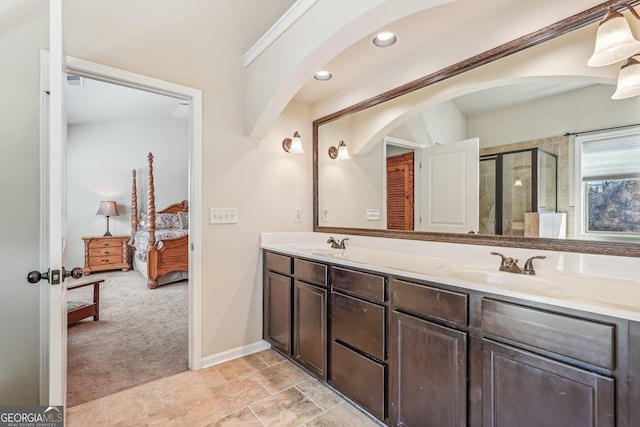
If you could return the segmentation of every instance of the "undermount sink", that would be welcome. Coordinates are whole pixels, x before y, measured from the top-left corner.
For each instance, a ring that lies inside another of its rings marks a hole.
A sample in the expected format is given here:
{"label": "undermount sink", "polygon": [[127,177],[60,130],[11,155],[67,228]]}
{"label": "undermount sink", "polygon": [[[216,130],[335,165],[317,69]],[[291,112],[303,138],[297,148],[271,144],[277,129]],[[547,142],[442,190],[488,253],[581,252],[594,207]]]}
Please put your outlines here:
{"label": "undermount sink", "polygon": [[558,289],[558,285],[546,279],[540,278],[534,275],[528,275],[497,271],[479,270],[455,270],[448,273],[450,277],[467,281],[500,285],[506,288],[515,289],[547,290]]}
{"label": "undermount sink", "polygon": [[329,256],[339,254],[341,251],[341,249],[336,249],[328,247],[310,247],[312,248],[308,248],[309,252],[310,252],[315,255],[324,255]]}

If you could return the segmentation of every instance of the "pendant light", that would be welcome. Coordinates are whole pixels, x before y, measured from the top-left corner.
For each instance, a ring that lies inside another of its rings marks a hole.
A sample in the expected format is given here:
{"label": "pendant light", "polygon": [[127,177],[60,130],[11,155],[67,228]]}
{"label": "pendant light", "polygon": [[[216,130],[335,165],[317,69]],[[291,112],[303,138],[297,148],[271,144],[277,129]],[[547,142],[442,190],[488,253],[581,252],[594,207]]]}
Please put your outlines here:
{"label": "pendant light", "polygon": [[[587,62],[589,66],[596,67],[609,65],[626,59],[640,52],[640,42],[634,38],[629,25],[623,14],[610,7],[607,13],[599,25],[597,32],[594,52]],[[628,8],[635,17],[640,20],[640,16],[637,13],[631,6],[627,5]]]}
{"label": "pendant light", "polygon": [[616,92],[610,97],[615,100],[629,98],[635,96],[640,95],[640,61],[632,57],[633,58],[628,58],[622,66],[619,73]]}

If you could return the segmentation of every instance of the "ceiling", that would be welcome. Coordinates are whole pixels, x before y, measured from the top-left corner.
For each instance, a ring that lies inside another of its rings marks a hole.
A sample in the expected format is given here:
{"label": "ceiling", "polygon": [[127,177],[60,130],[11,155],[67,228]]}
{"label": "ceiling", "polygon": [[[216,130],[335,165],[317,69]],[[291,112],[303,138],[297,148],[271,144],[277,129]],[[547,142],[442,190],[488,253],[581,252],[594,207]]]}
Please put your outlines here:
{"label": "ceiling", "polygon": [[[403,66],[421,61],[439,63],[442,59],[444,46],[447,55],[460,61],[480,52],[471,52],[472,46],[477,45],[479,41],[487,42],[490,49],[504,42],[500,40],[500,28],[515,24],[514,17],[530,16],[533,23],[531,29],[524,29],[528,32],[540,29],[535,23],[536,9],[558,10],[559,20],[575,12],[561,12],[556,0],[538,0],[534,2],[519,0],[459,0],[414,14],[381,27],[378,31],[391,31],[397,33],[398,42],[390,47],[380,48],[372,46],[371,39],[376,33],[371,33],[336,56],[322,68],[335,74],[331,81],[317,81],[311,77],[295,96],[297,100],[314,104],[363,81],[390,70],[396,73],[411,73],[410,66]],[[581,8],[585,9],[602,2],[599,0],[586,0]],[[446,46],[451,46],[450,53],[446,51]],[[440,69],[449,64],[445,64],[434,69]],[[462,54],[463,49],[468,49],[468,53]]]}
{"label": "ceiling", "polygon": [[188,119],[188,105],[187,101],[168,96],[137,89],[77,76],[70,76],[66,98],[66,111],[68,125],[74,125],[110,121],[135,120],[153,118],[167,118]]}
{"label": "ceiling", "polygon": [[[295,99],[311,104],[319,102],[338,92],[348,90],[350,86],[366,80],[372,74],[400,63],[406,63],[413,58],[422,58],[436,47],[448,43],[459,46],[462,40],[471,38],[486,25],[491,26],[502,17],[525,12],[533,6],[522,0],[460,0],[403,18],[379,29],[393,31],[399,36],[396,45],[384,48],[374,47],[370,42],[373,33],[364,37],[328,62],[324,68],[332,72],[335,76],[332,80],[323,82],[310,78],[296,95]],[[187,110],[180,106],[181,101],[174,98],[88,79],[84,79],[83,86],[70,86],[67,95],[67,114],[69,124],[76,124],[125,119],[156,117],[170,117],[178,109]],[[531,99],[575,89],[575,85],[550,81],[522,87],[517,92],[512,89],[504,89],[490,97],[483,95],[469,95],[455,102],[465,115],[512,105],[512,95],[517,95],[521,99],[524,91]],[[295,0],[281,0],[278,4],[280,14],[293,4]],[[251,38],[246,41],[247,48],[263,34],[253,28]],[[539,0],[535,7],[551,7],[556,0]],[[262,32],[268,31],[272,18],[261,23]],[[450,30],[454,22],[459,31]],[[206,6],[202,3],[197,3],[201,8]]]}

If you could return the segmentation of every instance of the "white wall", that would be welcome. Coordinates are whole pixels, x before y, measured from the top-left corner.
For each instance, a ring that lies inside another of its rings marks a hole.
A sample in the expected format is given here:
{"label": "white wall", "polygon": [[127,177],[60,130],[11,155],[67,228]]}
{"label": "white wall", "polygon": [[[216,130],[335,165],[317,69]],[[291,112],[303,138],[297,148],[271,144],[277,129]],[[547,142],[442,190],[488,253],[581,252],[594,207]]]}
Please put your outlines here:
{"label": "white wall", "polygon": [[640,98],[636,97],[620,100],[610,100],[611,95],[616,87],[611,85],[595,85],[563,94],[544,98],[514,107],[499,110],[476,116],[467,120],[467,137],[479,137],[481,148],[563,135],[568,132],[579,132],[640,123]]}
{"label": "white wall", "polygon": [[69,266],[84,266],[84,244],[81,237],[90,236],[102,236],[106,230],[106,217],[96,215],[101,200],[112,200],[117,202],[119,216],[110,218],[110,231],[113,236],[131,235],[131,209],[132,169],[137,171],[138,211],[146,210],[148,168],[147,155],[151,151],[154,156],[155,209],[160,210],[172,203],[188,200],[188,124],[185,120],[167,118],[115,121],[68,126],[67,171],[67,236],[66,259]]}
{"label": "white wall", "polygon": [[39,306],[40,290],[46,283],[28,284],[25,277],[29,271],[43,268],[39,260],[40,216],[39,111],[40,99],[40,49],[48,49],[48,0],[24,0],[3,3],[0,12],[0,68],[2,76],[0,80],[0,214],[0,269],[2,276],[0,283],[0,405],[38,405],[39,393],[39,330],[40,310]]}
{"label": "white wall", "polygon": [[[128,3],[122,8],[95,1],[65,2],[65,46],[69,55],[199,89],[203,92],[203,152],[202,211],[193,213],[202,217],[203,235],[191,237],[201,240],[203,251],[203,298],[201,302],[203,317],[203,358],[259,341],[262,334],[262,283],[259,233],[266,231],[306,231],[312,229],[312,135],[310,109],[307,105],[294,102],[281,114],[264,139],[259,140],[244,136],[244,67],[241,55],[248,49],[247,34],[252,29],[252,22],[270,9],[266,2],[252,2],[252,14],[246,14],[246,5],[231,3],[200,4],[212,11],[168,22],[137,32],[127,32],[127,38],[121,38],[117,23],[135,16],[144,24],[144,10],[137,9],[145,6]],[[208,215],[210,207],[237,207],[239,223],[228,225],[208,225]],[[288,154],[282,148],[282,140],[295,132],[299,130],[305,151],[303,155]],[[83,8],[105,8],[111,19],[111,26],[98,25],[101,19]],[[302,208],[303,222],[294,223],[294,210],[297,206]],[[224,43],[211,43],[221,34],[225,34]]]}

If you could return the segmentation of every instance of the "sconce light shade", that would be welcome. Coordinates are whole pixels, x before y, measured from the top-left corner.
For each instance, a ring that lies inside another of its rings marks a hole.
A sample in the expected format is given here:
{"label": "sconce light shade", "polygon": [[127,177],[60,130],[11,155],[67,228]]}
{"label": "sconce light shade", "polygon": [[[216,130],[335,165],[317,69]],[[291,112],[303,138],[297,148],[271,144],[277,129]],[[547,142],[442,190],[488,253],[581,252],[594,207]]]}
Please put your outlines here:
{"label": "sconce light shade", "polygon": [[297,130],[294,134],[293,138],[288,138],[284,139],[282,144],[283,148],[286,152],[296,154],[300,154],[304,153],[302,145],[301,138]]}
{"label": "sconce light shade", "polygon": [[522,180],[518,177],[516,177],[514,182],[514,186],[519,187],[523,186]]}
{"label": "sconce light shade", "polygon": [[106,216],[107,220],[107,230],[104,236],[109,236],[113,235],[109,232],[109,216],[120,216],[117,209],[117,205],[115,201],[101,201],[99,208],[96,215],[101,215]]}
{"label": "sconce light shade", "polygon": [[[640,51],[640,41],[636,40],[633,35],[626,19],[622,13],[615,11],[611,6],[606,15],[600,23],[597,32],[595,47],[594,52],[586,64],[592,67],[596,67],[609,65],[621,61],[634,55]],[[638,15],[632,7],[628,7],[634,16],[638,17]]]}
{"label": "sconce light shade", "polygon": [[339,142],[338,147],[332,146],[328,149],[329,157],[332,159],[345,160],[350,159],[349,153],[346,145],[343,140]]}
{"label": "sconce light shade", "polygon": [[617,88],[611,98],[615,100],[629,98],[635,96],[640,95],[640,62],[634,58],[628,58],[622,66],[619,73],[618,79]]}

